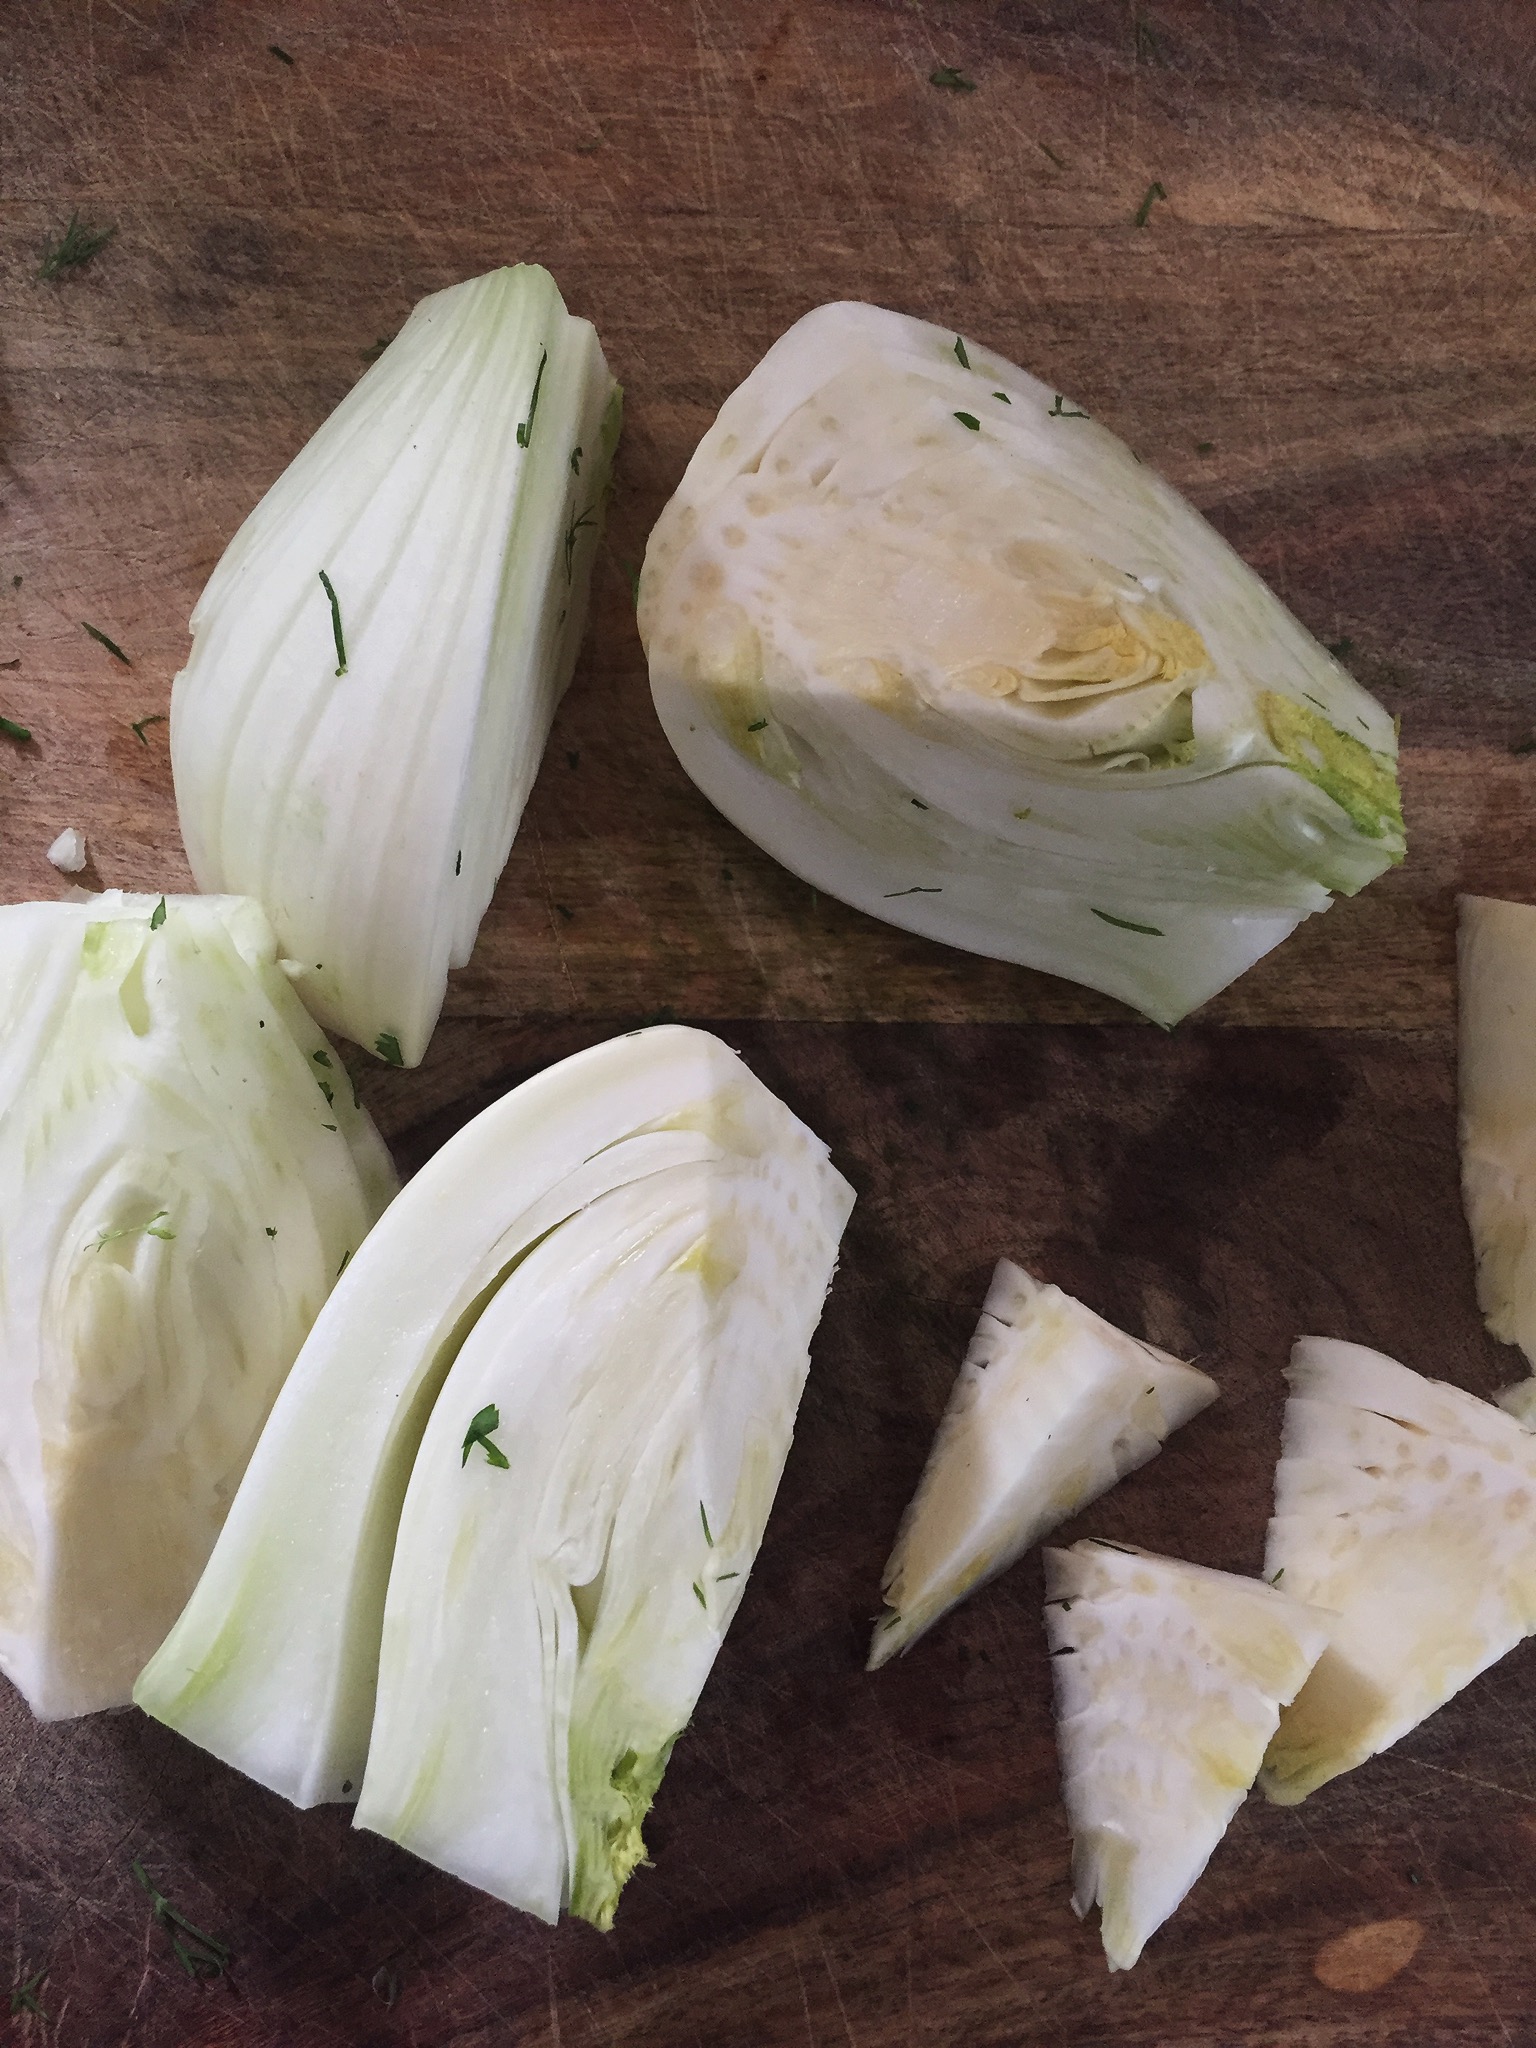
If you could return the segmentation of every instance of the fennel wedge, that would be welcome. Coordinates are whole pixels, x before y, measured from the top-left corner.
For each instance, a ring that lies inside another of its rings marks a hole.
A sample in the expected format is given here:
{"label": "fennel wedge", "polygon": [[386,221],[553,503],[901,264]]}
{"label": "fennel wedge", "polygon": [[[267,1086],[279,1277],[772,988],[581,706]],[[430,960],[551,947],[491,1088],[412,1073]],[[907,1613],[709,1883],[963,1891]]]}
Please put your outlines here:
{"label": "fennel wedge", "polygon": [[687,773],[737,827],[812,885],[885,920],[973,952],[1021,962],[1097,987],[1168,1024],[1216,993],[1338,892],[1351,895],[1403,855],[1393,722],[1176,492],[1084,413],[980,344],[874,306],[836,303],[811,312],[781,339],[721,409],[649,540],[638,607],[658,716]]}
{"label": "fennel wedge", "polygon": [[620,418],[620,398],[590,323],[569,316],[547,271],[528,265],[489,273],[423,300],[388,347],[269,490],[231,542],[192,614],[193,649],[171,695],[171,749],[182,834],[199,887],[247,892],[263,903],[298,971],[297,987],[318,1019],[394,1065],[419,1063],[441,1007],[449,968],[465,964],[509,850],[579,646]]}
{"label": "fennel wedge", "polygon": [[778,1481],[851,1194],[820,1142],[717,1039],[689,1028],[658,1027],[591,1048],[528,1082],[468,1124],[413,1180],[353,1261],[295,1368],[203,1581],[135,1693],[143,1707],[301,1805],[359,1794],[357,1820],[545,1919],[567,1905],[603,1926],[641,1849],[640,1822],[738,1603]]}
{"label": "fennel wedge", "polygon": [[360,1243],[396,1187],[388,1155],[340,1065],[280,970],[270,925],[249,900],[108,894],[0,908],[0,1666],[44,1719],[126,1704],[135,1677],[193,1591],[270,1407],[342,1264]]}

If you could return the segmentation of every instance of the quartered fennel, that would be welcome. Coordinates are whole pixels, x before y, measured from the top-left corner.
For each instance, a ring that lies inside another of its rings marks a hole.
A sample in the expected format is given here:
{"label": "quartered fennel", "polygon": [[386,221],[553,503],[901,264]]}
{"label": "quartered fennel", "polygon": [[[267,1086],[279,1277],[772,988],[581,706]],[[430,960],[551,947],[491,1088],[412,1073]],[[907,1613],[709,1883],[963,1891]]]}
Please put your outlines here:
{"label": "quartered fennel", "polygon": [[1536,1628],[1536,1435],[1503,1411],[1451,1385],[1423,1378],[1380,1353],[1349,1343],[1305,1337],[1295,1347],[1264,1570],[1297,1597],[1332,1611],[1330,1644],[1302,1692],[1283,1717],[1265,1763],[1262,1784],[1270,1799],[1289,1805],[1394,1743]]}
{"label": "quartered fennel", "polygon": [[250,893],[266,907],[313,1014],[393,1065],[421,1060],[443,1001],[448,970],[465,963],[509,850],[579,646],[620,418],[619,396],[590,323],[569,316],[547,271],[521,265],[479,277],[423,300],[386,350],[279,477],[230,543],[192,614],[193,650],[172,691],[171,744],[181,830],[199,887]]}
{"label": "quartered fennel", "polygon": [[887,1611],[876,1624],[867,1667],[873,1670],[909,1646],[960,1599],[1013,1562],[1054,1528],[1156,1454],[1166,1437],[1215,1399],[1219,1389],[1207,1376],[1155,1347],[1129,1337],[1055,1286],[1043,1285],[1005,1258],[997,1264],[985,1304],[916,1491],[904,1517],[882,1581]]}
{"label": "quartered fennel", "polygon": [[980,344],[872,305],[830,304],[808,314],[780,340],[722,408],[648,542],[638,613],[659,717],[688,774],[735,825],[811,884],[883,919],[974,952],[1027,963],[1103,990],[1168,1023],[1208,999],[1339,892],[1351,895],[1403,855],[1393,722],[1178,494],[1080,409]]}
{"label": "quartered fennel", "polygon": [[271,1404],[335,1279],[395,1190],[390,1160],[340,1064],[280,970],[272,930],[255,903],[228,898],[133,896],[116,893],[0,908],[0,1666],[44,1719],[120,1705],[190,1593],[211,1549]]}
{"label": "quartered fennel", "polygon": [[1327,1642],[1328,1619],[1271,1585],[1091,1539],[1066,1550],[1046,1549],[1046,1621],[1056,1690],[1063,1793],[1073,1836],[1074,1907],[1081,1917],[1100,1906],[1102,1940],[1111,1970],[1128,1969],[1196,1882],[1255,1779],[1284,1704],[1296,1695]]}

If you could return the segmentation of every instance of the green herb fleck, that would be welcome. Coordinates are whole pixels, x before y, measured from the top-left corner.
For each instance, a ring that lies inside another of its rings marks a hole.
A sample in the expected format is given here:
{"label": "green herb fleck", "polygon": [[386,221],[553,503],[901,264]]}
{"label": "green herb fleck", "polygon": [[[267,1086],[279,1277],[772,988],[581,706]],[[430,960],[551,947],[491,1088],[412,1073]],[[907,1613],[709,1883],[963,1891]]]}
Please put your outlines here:
{"label": "green herb fleck", "polygon": [[692,1589],[701,1607],[707,1612],[707,1600],[701,1584],[697,1580],[693,1582]]}
{"label": "green herb fleck", "polygon": [[1327,714],[1328,707],[1324,702],[1311,693],[1303,691],[1301,696]]}
{"label": "green herb fleck", "polygon": [[769,723],[768,719],[764,717],[749,723],[746,728],[748,733],[755,733],[765,729]]}
{"label": "green herb fleck", "polygon": [[1269,1581],[1269,1585],[1277,1586],[1284,1575],[1284,1567],[1280,1567],[1272,1576]]}
{"label": "green herb fleck", "polygon": [[1053,405],[1048,411],[1047,418],[1089,418],[1085,411],[1066,407],[1062,393],[1056,393]]}
{"label": "green herb fleck", "polygon": [[710,1548],[714,1547],[714,1542],[704,1503],[700,1500],[699,1507],[701,1521],[706,1542]]}
{"label": "green herb fleck", "polygon": [[1160,181],[1154,181],[1148,186],[1134,217],[1134,225],[1138,228],[1144,228],[1147,224],[1153,204],[1159,200],[1166,201],[1168,196]]}
{"label": "green herb fleck", "polygon": [[292,67],[295,61],[288,52],[273,42],[267,46],[268,52],[285,65]]}
{"label": "green herb fleck", "polygon": [[926,887],[922,885],[915,885],[910,888],[894,892],[885,892],[885,900],[891,900],[895,898],[918,893],[942,893],[941,886]]}
{"label": "green herb fleck", "polygon": [[[135,1878],[150,1898],[153,1919],[171,1933],[173,1949],[189,1977],[195,1980],[223,1976],[232,1954],[225,1944],[200,1930],[175,1908],[153,1885],[138,1859],[133,1859],[131,1866]],[[188,1938],[185,1944],[179,1937],[183,1934]]]}
{"label": "green herb fleck", "polygon": [[10,2014],[17,2017],[24,2012],[36,2015],[46,2023],[49,2019],[36,1996],[37,1989],[49,1974],[49,1966],[44,1966],[15,1987],[10,1994]]}
{"label": "green herb fleck", "polygon": [[580,754],[579,749],[567,750],[566,756],[568,767],[573,772],[579,768]]}
{"label": "green herb fleck", "polygon": [[93,230],[82,221],[78,212],[73,212],[66,228],[56,240],[46,244],[38,275],[42,281],[54,281],[67,270],[83,268],[111,242],[117,231],[115,225],[101,231]]}
{"label": "green herb fleck", "polygon": [[333,1123],[323,1122],[321,1128],[331,1132],[338,1132],[338,1126]]}
{"label": "green herb fleck", "polygon": [[526,449],[530,446],[532,430],[537,407],[542,379],[547,361],[547,349],[541,349],[541,358],[531,396],[527,418],[517,426],[516,442],[519,447]]}
{"label": "green herb fleck", "polygon": [[141,745],[147,748],[148,744],[145,734],[147,727],[159,723],[168,722],[165,714],[156,714],[132,723],[131,729]]}
{"label": "green herb fleck", "polygon": [[454,871],[455,877],[460,876],[462,867],[462,851],[461,849],[456,852]]}
{"label": "green herb fleck", "polygon": [[375,1049],[379,1056],[388,1064],[395,1067],[403,1067],[404,1063],[401,1047],[397,1035],[392,1033],[380,1033],[375,1042]]}
{"label": "green herb fleck", "polygon": [[992,392],[993,397],[1006,404],[1011,405],[1011,400],[1006,392],[999,390]]}
{"label": "green herb fleck", "polygon": [[351,1248],[346,1248],[337,1270],[336,1278],[339,1279],[345,1271],[350,1261],[352,1254]]}
{"label": "green herb fleck", "polygon": [[1215,444],[1210,439],[1195,442],[1195,452],[1200,455],[1207,455],[1213,451]]}
{"label": "green herb fleck", "polygon": [[1148,925],[1124,919],[1095,907],[1090,906],[1093,915],[1105,922],[1118,928],[1146,935],[1162,937],[1166,935],[1162,930]]}
{"label": "green herb fleck", "polygon": [[929,74],[929,83],[937,88],[958,92],[968,93],[977,90],[974,82],[968,79],[958,68],[951,66],[943,66],[936,69]]}
{"label": "green herb fleck", "polygon": [[109,1243],[133,1234],[141,1233],[165,1241],[173,1241],[176,1235],[175,1231],[163,1226],[162,1220],[169,1214],[163,1209],[156,1213],[144,1224],[105,1229],[99,1233],[94,1249],[99,1250]]}
{"label": "green herb fleck", "polygon": [[964,426],[971,431],[979,431],[980,427],[979,419],[974,415],[958,410],[953,416]]}
{"label": "green herb fleck", "polygon": [[[1536,753],[1536,730],[1529,735],[1512,746],[1511,753],[1516,756],[1528,756]],[[9,722],[0,721],[0,729],[4,729]]]}
{"label": "green herb fleck", "polygon": [[1047,144],[1041,141],[1038,146],[1058,168],[1066,169],[1065,160]]}
{"label": "green herb fleck", "polygon": [[31,729],[7,717],[0,716],[0,735],[21,743],[29,742],[32,738]]}
{"label": "green herb fleck", "polygon": [[312,1053],[311,1057],[314,1063],[330,1068],[332,1064],[329,1052],[322,1049]]}
{"label": "green herb fleck", "polygon": [[1340,661],[1345,661],[1353,651],[1354,645],[1352,638],[1345,636],[1337,640],[1326,643],[1327,651]]}
{"label": "green herb fleck", "polygon": [[339,603],[334,587],[327,573],[323,569],[318,574],[329,603],[337,663],[335,674],[338,679],[347,673],[347,661]]}
{"label": "green herb fleck", "polygon": [[568,585],[573,581],[574,554],[577,537],[582,530],[594,527],[597,508],[595,504],[586,509],[580,516],[573,519],[565,534],[564,541],[564,557],[566,578]]}
{"label": "green herb fleck", "polygon": [[491,1436],[500,1426],[499,1407],[495,1404],[488,1404],[474,1416],[463,1441],[461,1463],[461,1469],[466,1465],[471,1452],[477,1445],[484,1450],[488,1463],[500,1469],[510,1469],[510,1461],[500,1447],[491,1441]]}
{"label": "green herb fleck", "polygon": [[132,667],[130,660],[118,644],[92,624],[82,621],[81,625],[88,636],[105,648],[120,664]]}
{"label": "green herb fleck", "polygon": [[265,1226],[265,1234],[271,1239],[275,1239],[277,1232],[276,1228],[272,1226]]}
{"label": "green herb fleck", "polygon": [[1166,64],[1160,40],[1150,21],[1133,7],[1132,18],[1132,31],[1134,52],[1138,58],[1145,58],[1161,66]]}
{"label": "green herb fleck", "polygon": [[391,343],[392,337],[379,336],[373,344],[359,352],[361,360],[366,364],[371,365],[379,359]]}
{"label": "green herb fleck", "polygon": [[954,342],[954,353],[961,367],[970,370],[971,366],[963,339],[957,335]]}
{"label": "green herb fleck", "polygon": [[567,921],[573,921],[575,914],[573,908],[561,903],[555,903],[553,907],[561,917]]}
{"label": "green herb fleck", "polygon": [[721,1573],[717,1575],[717,1584],[736,1579],[741,1575],[736,1571]]}
{"label": "green herb fleck", "polygon": [[570,471],[579,477],[580,473],[580,467],[583,455],[583,448],[578,444],[573,450],[569,460]]}
{"label": "green herb fleck", "polygon": [[630,587],[634,606],[638,608],[640,589],[640,569],[636,566],[627,562],[621,564],[625,575]]}
{"label": "green herb fleck", "polygon": [[911,804],[915,807],[925,811],[930,808],[925,802],[915,797],[910,798]]}
{"label": "green herb fleck", "polygon": [[1032,814],[1032,807],[1028,807],[1021,809],[1015,809],[1012,814],[1015,819],[1022,822],[1030,818]]}
{"label": "green herb fleck", "polygon": [[152,931],[158,929],[164,925],[167,915],[167,908],[166,897],[162,895],[150,917],[149,924]]}
{"label": "green herb fleck", "polygon": [[318,1085],[328,1105],[334,1107],[334,1092],[329,1083],[317,1076]]}

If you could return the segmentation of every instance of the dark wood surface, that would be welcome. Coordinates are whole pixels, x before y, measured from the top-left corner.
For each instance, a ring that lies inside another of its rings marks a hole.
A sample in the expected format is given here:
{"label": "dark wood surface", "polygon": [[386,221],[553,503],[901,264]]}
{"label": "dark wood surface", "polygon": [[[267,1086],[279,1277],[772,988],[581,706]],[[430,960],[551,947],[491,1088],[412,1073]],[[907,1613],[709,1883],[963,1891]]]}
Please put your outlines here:
{"label": "dark wood surface", "polygon": [[[504,260],[541,259],[600,331],[629,401],[618,497],[590,640],[502,887],[423,1069],[363,1076],[368,1099],[408,1168],[504,1085],[644,1014],[713,1022],[829,1141],[860,1193],[782,1493],[747,1601],[657,1803],[654,1869],[636,1877],[611,1937],[526,1922],[325,1812],[299,1816],[135,1713],[45,1729],[0,1697],[0,1920],[14,1975],[51,1971],[15,2037],[86,2044],[552,2043],[552,2048],[1097,2044],[1347,2048],[1536,2043],[1536,1652],[1518,1652],[1397,1749],[1288,1814],[1250,1802],[1195,1895],[1129,1978],[1111,1980],[1070,1906],[1033,1559],[874,1680],[860,1669],[882,1561],[998,1254],[1006,1252],[1217,1376],[1224,1399],[1080,1525],[1223,1566],[1257,1568],[1289,1340],[1303,1328],[1360,1339],[1482,1392],[1515,1370],[1479,1328],[1454,1178],[1452,900],[1455,888],[1536,895],[1536,759],[1512,751],[1536,724],[1536,548],[1530,502],[1536,356],[1536,9],[1524,4],[1092,4],[743,0],[337,0],[309,7],[212,0],[14,0],[0,15],[0,664],[0,711],[33,727],[31,747],[0,743],[0,898],[55,894],[43,849],[65,823],[86,828],[101,883],[183,885],[163,725],[129,729],[165,707],[193,599],[238,520],[420,294]],[[833,296],[870,297],[965,329],[1062,385],[1176,480],[1404,720],[1408,865],[1299,935],[1171,1037],[1066,984],[947,952],[815,898],[724,826],[678,771],[651,717],[624,574],[718,401],[793,318]],[[128,1870],[133,1856],[237,1957],[228,1984],[188,1984]],[[41,245],[77,209],[118,236],[88,270],[52,286],[35,280]],[[928,85],[937,64],[959,64],[974,94]],[[1131,218],[1152,179],[1168,190],[1140,231]],[[86,619],[124,646],[125,669],[80,630]]]}

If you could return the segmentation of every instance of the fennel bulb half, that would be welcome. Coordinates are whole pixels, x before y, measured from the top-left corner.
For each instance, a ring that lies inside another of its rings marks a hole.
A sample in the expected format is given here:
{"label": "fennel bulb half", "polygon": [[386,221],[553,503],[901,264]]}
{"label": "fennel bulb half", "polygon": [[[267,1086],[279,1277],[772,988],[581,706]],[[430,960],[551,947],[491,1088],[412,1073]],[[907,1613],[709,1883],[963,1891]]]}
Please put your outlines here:
{"label": "fennel bulb half", "polygon": [[256,896],[300,970],[297,986],[319,1021],[398,1065],[420,1062],[442,1005],[449,967],[465,964],[509,850],[579,646],[620,418],[620,398],[590,323],[569,316],[547,271],[522,265],[477,278],[421,301],[398,335],[269,490],[231,542],[192,614],[193,653],[172,688],[171,747],[182,834],[199,887]]}
{"label": "fennel bulb half", "polygon": [[1350,1343],[1303,1337],[1295,1347],[1264,1571],[1297,1597],[1332,1611],[1330,1643],[1307,1684],[1283,1717],[1265,1762],[1262,1787],[1276,1803],[1291,1804],[1395,1742],[1536,1628],[1536,1435],[1500,1409],[1448,1384],[1425,1379],[1380,1353]]}
{"label": "fennel bulb half", "polygon": [[1199,1877],[1254,1780],[1284,1704],[1296,1696],[1327,1642],[1328,1619],[1269,1584],[1089,1539],[1065,1550],[1046,1549],[1046,1620],[1057,1700],[1063,1795],[1073,1835],[1074,1906],[1080,1917],[1099,1904],[1103,1944],[1111,1971],[1132,1968],[1151,1934],[1171,1915]]}
{"label": "fennel bulb half", "polygon": [[1211,1378],[1154,1347],[1129,1337],[1055,1286],[1044,1285],[1004,1258],[996,1266],[984,1307],[913,1499],[906,1511],[882,1580],[887,1611],[875,1625],[868,1662],[871,1671],[906,1649],[957,1601],[1007,1567],[1059,1524],[1155,1455],[1168,1435],[1216,1399],[1218,1390]]}
{"label": "fennel bulb half", "polygon": [[202,1582],[135,1693],[144,1708],[302,1806],[361,1794],[357,1820],[546,1919],[566,1904],[602,1926],[642,1849],[639,1824],[739,1601],[777,1484],[851,1193],[818,1141],[716,1038],[688,1028],[659,1027],[604,1043],[537,1076],[474,1119],[410,1183],[349,1267],[289,1379]]}
{"label": "fennel bulb half", "polygon": [[340,1066],[279,968],[272,929],[255,903],[233,899],[107,895],[0,908],[0,1665],[43,1719],[125,1704],[135,1676],[180,1611],[206,1561],[271,1403],[346,1258],[355,1251],[396,1186],[387,1153]]}
{"label": "fennel bulb half", "polygon": [[[1476,1256],[1478,1299],[1490,1332],[1502,1341],[1519,1345],[1536,1374],[1536,906],[1463,895],[1458,902],[1459,1091],[1463,1199]],[[1500,1399],[1518,1413],[1536,1395],[1536,1382],[1528,1381],[1506,1391]]]}
{"label": "fennel bulb half", "polygon": [[920,321],[862,304],[829,304],[807,315],[780,340],[722,408],[649,540],[638,613],[659,717],[688,774],[738,828],[814,886],[888,921],[965,949],[1045,969],[1111,993],[1166,1024],[1216,993],[1339,891],[1351,895],[1403,855],[1393,723],[1181,497],[1078,408],[988,350]]}

